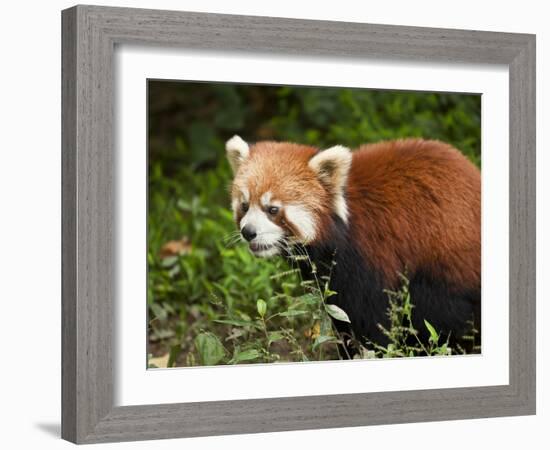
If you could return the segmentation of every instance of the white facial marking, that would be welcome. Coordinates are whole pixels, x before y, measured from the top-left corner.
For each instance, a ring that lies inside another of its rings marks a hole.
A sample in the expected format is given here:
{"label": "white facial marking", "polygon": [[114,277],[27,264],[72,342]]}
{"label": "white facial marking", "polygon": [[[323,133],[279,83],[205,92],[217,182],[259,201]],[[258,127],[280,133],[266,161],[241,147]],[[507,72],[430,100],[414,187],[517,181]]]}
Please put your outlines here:
{"label": "white facial marking", "polygon": [[282,228],[277,225],[268,218],[263,210],[258,205],[251,205],[249,209],[240,222],[239,226],[241,230],[246,226],[251,227],[257,235],[250,243],[251,244],[260,246],[260,248],[253,252],[256,256],[265,257],[273,256],[279,253],[279,249],[277,245],[284,236],[284,232]]}
{"label": "white facial marking", "polygon": [[250,197],[249,190],[245,187],[244,186],[241,190],[242,200],[244,202],[249,202]]}
{"label": "white facial marking", "polygon": [[299,232],[302,243],[306,244],[314,240],[316,235],[316,225],[312,214],[304,208],[302,206],[289,204],[285,206],[285,213],[288,220],[296,227]]}
{"label": "white facial marking", "polygon": [[260,201],[262,205],[262,206],[266,207],[266,206],[270,205],[271,200],[272,196],[271,192],[267,191],[261,196]]}

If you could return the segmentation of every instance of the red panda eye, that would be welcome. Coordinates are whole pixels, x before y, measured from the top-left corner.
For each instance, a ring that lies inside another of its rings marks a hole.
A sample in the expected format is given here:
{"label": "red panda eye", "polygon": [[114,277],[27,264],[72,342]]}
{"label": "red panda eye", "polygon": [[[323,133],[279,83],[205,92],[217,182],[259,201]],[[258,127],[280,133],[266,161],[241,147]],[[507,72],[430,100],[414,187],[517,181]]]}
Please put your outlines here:
{"label": "red panda eye", "polygon": [[241,205],[241,208],[243,212],[247,212],[249,208],[249,204],[245,202],[244,201]]}
{"label": "red panda eye", "polygon": [[268,208],[268,213],[271,215],[276,215],[278,213],[279,209],[278,207],[272,206]]}

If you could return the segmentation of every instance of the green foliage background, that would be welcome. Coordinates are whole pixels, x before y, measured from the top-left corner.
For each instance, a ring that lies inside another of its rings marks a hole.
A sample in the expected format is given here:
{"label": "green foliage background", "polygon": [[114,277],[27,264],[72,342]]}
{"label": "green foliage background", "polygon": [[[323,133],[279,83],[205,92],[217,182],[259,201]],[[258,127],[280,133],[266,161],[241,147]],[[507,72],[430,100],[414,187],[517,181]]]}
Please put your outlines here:
{"label": "green foliage background", "polygon": [[[296,274],[272,277],[288,270],[285,261],[256,259],[241,244],[229,245],[227,238],[235,229],[230,210],[228,187],[231,180],[231,172],[224,155],[224,142],[236,133],[249,142],[269,139],[300,142],[322,147],[340,144],[353,148],[365,143],[413,136],[448,141],[480,167],[481,161],[481,96],[473,95],[351,89],[150,81],[148,87],[148,175],[148,278],[149,338],[148,353],[153,356],[169,355],[169,365],[191,365],[203,363],[199,350],[204,343],[198,336],[203,333],[219,341],[220,356],[214,363],[234,362],[236,353],[254,356],[244,361],[301,360],[338,357],[334,349],[329,348],[321,355],[310,351],[316,325],[307,314],[282,316],[272,319],[274,329],[290,330],[292,336],[269,344],[271,356],[256,353],[257,330],[215,320],[252,321],[258,316],[257,300],[266,300],[268,313],[292,310],[296,296],[302,295]],[[168,241],[183,239],[185,244],[183,253],[161,257],[163,247]]]}

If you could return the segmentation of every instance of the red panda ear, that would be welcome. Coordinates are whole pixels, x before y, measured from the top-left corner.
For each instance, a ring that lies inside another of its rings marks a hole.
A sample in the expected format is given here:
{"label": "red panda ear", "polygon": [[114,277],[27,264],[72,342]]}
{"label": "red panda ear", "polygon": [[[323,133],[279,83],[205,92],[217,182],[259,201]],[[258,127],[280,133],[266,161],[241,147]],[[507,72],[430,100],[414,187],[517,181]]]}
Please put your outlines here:
{"label": "red panda ear", "polygon": [[345,197],[345,189],[352,159],[352,153],[348,148],[338,145],[322,151],[316,154],[309,162],[309,167],[316,173],[319,180],[322,184],[332,196],[334,212],[338,215],[347,223],[348,213]]}
{"label": "red panda ear", "polygon": [[226,143],[226,151],[228,160],[234,173],[236,173],[240,165],[248,158],[249,154],[249,146],[240,136],[236,135],[229,139]]}

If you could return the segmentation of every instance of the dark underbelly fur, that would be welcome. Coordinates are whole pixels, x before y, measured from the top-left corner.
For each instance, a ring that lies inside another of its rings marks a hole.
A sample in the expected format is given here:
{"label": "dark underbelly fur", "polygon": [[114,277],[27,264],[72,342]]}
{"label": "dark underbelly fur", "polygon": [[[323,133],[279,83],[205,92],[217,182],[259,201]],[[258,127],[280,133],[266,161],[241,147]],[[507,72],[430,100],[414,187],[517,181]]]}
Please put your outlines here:
{"label": "dark underbelly fur", "polygon": [[[333,237],[327,244],[305,247],[311,259],[317,265],[318,276],[328,275],[333,261],[337,264],[332,268],[330,286],[337,294],[327,300],[343,309],[349,316],[351,324],[335,320],[335,326],[344,336],[353,334],[361,342],[370,349],[369,341],[385,346],[389,343],[386,335],[380,330],[378,323],[389,329],[388,306],[388,297],[384,290],[389,288],[396,289],[400,286],[385,286],[379,272],[362,257],[354,246],[347,232],[347,227],[339,218],[335,218]],[[425,272],[408,273],[410,295],[414,306],[412,314],[413,326],[418,332],[418,336],[423,343],[428,343],[429,334],[424,324],[424,318],[440,332],[440,343],[444,343],[448,336],[451,346],[458,344],[468,352],[481,343],[462,339],[467,334],[471,333],[472,320],[476,329],[480,331],[480,289],[469,286],[460,292],[451,292],[444,283]],[[311,268],[308,263],[301,262],[299,267],[305,280],[312,278]],[[347,353],[353,355],[357,350],[352,346],[346,346]]]}

